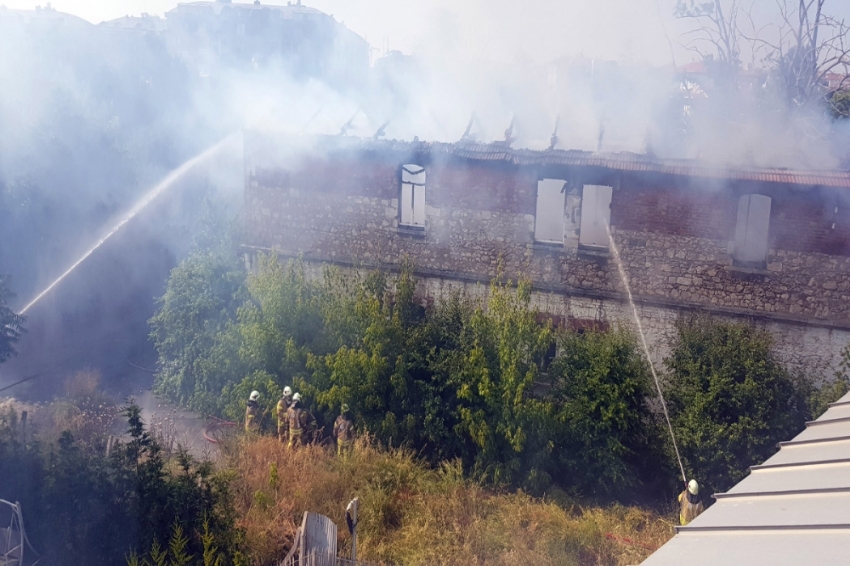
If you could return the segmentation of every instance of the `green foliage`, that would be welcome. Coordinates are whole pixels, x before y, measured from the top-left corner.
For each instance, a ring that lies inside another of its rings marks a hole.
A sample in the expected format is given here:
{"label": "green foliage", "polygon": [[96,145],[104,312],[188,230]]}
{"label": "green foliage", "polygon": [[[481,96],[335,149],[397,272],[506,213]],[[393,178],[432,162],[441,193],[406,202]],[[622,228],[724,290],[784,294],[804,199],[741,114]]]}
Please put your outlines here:
{"label": "green foliage", "polygon": [[0,364],[15,354],[15,345],[24,331],[24,325],[26,318],[13,312],[8,305],[8,300],[15,297],[7,287],[7,276],[0,274]]}
{"label": "green foliage", "polygon": [[678,334],[670,356],[665,362],[670,371],[670,386],[667,394],[671,418],[688,474],[708,486],[710,491],[724,491],[743,478],[749,466],[760,463],[775,452],[776,443],[794,436],[802,427],[807,418],[806,399],[789,374],[775,359],[771,352],[773,341],[770,333],[746,323],[734,323],[717,320],[705,315],[694,315],[680,320],[675,324]]}
{"label": "green foliage", "polygon": [[[358,431],[368,433],[385,446],[408,446],[434,464],[457,459],[472,477],[497,485],[514,485],[539,494],[552,486],[598,497],[630,498],[669,489],[676,467],[666,427],[661,426],[649,369],[629,328],[587,333],[559,332],[539,323],[531,304],[530,281],[491,284],[486,302],[477,303],[459,293],[425,309],[416,300],[412,265],[405,263],[397,275],[325,268],[321,278],[311,278],[300,259],[283,264],[275,256],[259,258],[256,271],[245,279],[195,256],[176,269],[153,325],[160,356],[159,390],[184,395],[190,406],[208,406],[241,423],[250,391],[260,391],[261,431],[274,432],[274,408],[284,385],[295,385],[318,420],[328,430],[344,402],[350,406]],[[671,414],[688,470],[711,489],[724,489],[742,477],[748,466],[770,456],[776,441],[791,437],[812,412],[839,394],[842,384],[815,387],[813,380],[794,378],[770,356],[771,334],[744,324],[721,323],[701,316],[680,320],[672,355],[667,360]],[[209,323],[187,324],[180,313],[205,313],[216,318]],[[193,296],[215,297],[216,308],[203,310]]]}
{"label": "green foliage", "polygon": [[101,450],[77,443],[70,433],[64,432],[54,447],[21,442],[11,412],[0,418],[0,498],[21,502],[30,541],[49,563],[87,564],[146,563],[135,554],[142,549],[150,549],[154,565],[162,561],[159,541],[171,539],[171,564],[190,564],[185,557],[202,555],[204,544],[199,534],[205,522],[225,564],[238,548],[238,537],[228,480],[214,471],[210,462],[197,462],[183,450],[172,460],[166,459],[157,443],[145,429],[139,408],[132,404],[123,411],[128,421],[128,440],[117,445],[108,457]]}
{"label": "green foliage", "polygon": [[833,119],[842,120],[850,118],[850,90],[845,90],[836,91],[829,99],[829,108]]}
{"label": "green foliage", "polygon": [[260,430],[268,431],[272,430],[276,404],[282,393],[282,388],[278,383],[279,379],[268,372],[260,370],[252,373],[233,386],[226,385],[222,392],[223,414],[228,418],[241,423],[245,419],[246,402],[251,392],[255,390],[260,393],[259,403],[261,410],[258,423]]}
{"label": "green foliage", "polygon": [[150,321],[152,339],[159,354],[159,371],[157,375],[157,391],[171,399],[183,403],[200,412],[220,412],[219,394],[225,385],[232,382],[242,372],[235,351],[239,342],[232,334],[232,320],[238,307],[244,299],[244,273],[231,262],[214,253],[196,253],[176,267],[169,278],[165,294],[160,298],[158,311]]}
{"label": "green foliage", "polygon": [[476,474],[498,483],[510,484],[520,480],[536,490],[549,484],[548,476],[540,477],[549,447],[536,433],[546,415],[547,405],[530,394],[539,374],[539,364],[553,339],[551,327],[537,325],[536,312],[530,309],[530,281],[520,281],[516,291],[495,282],[491,286],[487,310],[478,307],[469,321],[469,349],[464,351],[465,362],[458,372],[450,377],[450,382],[456,388],[458,420],[455,431],[468,437],[477,448],[474,454],[473,469]]}
{"label": "green foliage", "polygon": [[838,370],[834,376],[834,380],[830,382],[821,381],[818,385],[811,380],[798,379],[807,397],[808,418],[817,420],[828,408],[829,404],[837,401],[850,391],[850,345],[846,345],[842,351]]}
{"label": "green foliage", "polygon": [[575,484],[586,490],[597,488],[609,493],[620,493],[638,484],[642,471],[654,469],[655,477],[664,473],[663,458],[659,458],[658,442],[666,431],[660,430],[656,415],[650,409],[647,399],[655,395],[647,362],[638,348],[634,335],[624,327],[609,332],[563,333],[558,338],[559,353],[548,371],[553,381],[552,398],[559,433],[556,437],[556,453],[563,473],[569,474]]}

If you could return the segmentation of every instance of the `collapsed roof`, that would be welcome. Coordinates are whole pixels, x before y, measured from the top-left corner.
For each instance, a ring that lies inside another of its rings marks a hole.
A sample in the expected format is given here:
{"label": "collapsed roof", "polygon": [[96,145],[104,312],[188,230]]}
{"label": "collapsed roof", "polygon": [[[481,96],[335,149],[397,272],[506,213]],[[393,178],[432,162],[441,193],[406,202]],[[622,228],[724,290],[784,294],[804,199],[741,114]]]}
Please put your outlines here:
{"label": "collapsed roof", "polygon": [[389,140],[343,136],[290,136],[249,131],[246,142],[252,153],[260,154],[269,152],[262,146],[270,142],[290,140],[295,145],[303,145],[321,152],[351,152],[369,154],[396,155],[403,159],[426,161],[448,157],[503,163],[517,166],[562,167],[598,167],[615,171],[657,174],[720,180],[775,183],[811,187],[850,188],[850,170],[813,170],[733,165],[690,159],[659,158],[653,155],[628,152],[602,153],[578,150],[549,149],[545,150],[515,149],[503,142],[484,143],[468,141],[454,143]]}

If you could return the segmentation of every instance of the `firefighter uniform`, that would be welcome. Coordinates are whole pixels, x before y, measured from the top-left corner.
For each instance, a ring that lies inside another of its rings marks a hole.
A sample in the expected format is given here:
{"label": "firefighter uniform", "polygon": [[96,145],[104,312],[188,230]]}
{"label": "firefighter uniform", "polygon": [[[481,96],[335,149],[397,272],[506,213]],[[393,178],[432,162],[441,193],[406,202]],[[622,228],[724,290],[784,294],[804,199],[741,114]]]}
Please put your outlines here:
{"label": "firefighter uniform", "polygon": [[344,413],[337,417],[333,429],[333,435],[337,442],[338,455],[351,450],[354,439],[354,422]]}
{"label": "firefighter uniform", "polygon": [[257,432],[259,429],[259,422],[260,408],[259,403],[255,400],[249,399],[246,406],[245,423],[244,427],[246,432]]}
{"label": "firefighter uniform", "polygon": [[276,410],[278,425],[278,436],[280,442],[284,442],[287,435],[287,412],[292,404],[292,395],[284,394],[277,403]]}
{"label": "firefighter uniform", "polygon": [[680,524],[683,526],[689,523],[704,511],[704,506],[698,495],[690,493],[687,489],[678,495],[678,500],[680,504]]}
{"label": "firefighter uniform", "polygon": [[307,410],[302,408],[299,402],[295,402],[287,411],[288,438],[288,448],[295,446],[306,444],[309,440],[309,435],[317,426],[316,420]]}

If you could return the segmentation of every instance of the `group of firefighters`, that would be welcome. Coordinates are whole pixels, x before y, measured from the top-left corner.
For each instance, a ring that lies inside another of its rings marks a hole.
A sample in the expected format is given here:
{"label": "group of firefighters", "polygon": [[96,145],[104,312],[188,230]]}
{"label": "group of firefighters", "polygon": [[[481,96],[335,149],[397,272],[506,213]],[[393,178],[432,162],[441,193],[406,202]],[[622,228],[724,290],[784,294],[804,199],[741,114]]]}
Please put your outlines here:
{"label": "group of firefighters", "polygon": [[[309,443],[317,433],[318,429],[317,422],[314,416],[303,406],[300,393],[293,393],[291,387],[286,386],[276,406],[278,440],[282,443],[286,443],[289,448]],[[341,413],[335,421],[332,433],[337,445],[338,454],[349,451],[353,445],[355,432],[348,405],[344,403],[341,407]],[[259,403],[260,395],[259,391],[252,391],[247,402],[244,427],[246,432],[258,432],[260,428],[261,408]]]}
{"label": "group of firefighters", "polygon": [[[277,431],[279,440],[290,448],[308,443],[317,431],[317,422],[314,416],[302,405],[300,393],[293,393],[290,387],[286,386],[276,406],[278,425]],[[680,512],[679,519],[681,525],[686,525],[704,511],[704,506],[699,495],[699,486],[696,480],[691,479],[678,498]],[[332,434],[337,444],[337,450],[340,455],[350,450],[354,440],[354,424],[347,404],[342,404],[341,411],[334,424]],[[245,421],[245,432],[259,431],[260,410],[259,399],[260,395],[258,391],[252,391],[247,402]]]}

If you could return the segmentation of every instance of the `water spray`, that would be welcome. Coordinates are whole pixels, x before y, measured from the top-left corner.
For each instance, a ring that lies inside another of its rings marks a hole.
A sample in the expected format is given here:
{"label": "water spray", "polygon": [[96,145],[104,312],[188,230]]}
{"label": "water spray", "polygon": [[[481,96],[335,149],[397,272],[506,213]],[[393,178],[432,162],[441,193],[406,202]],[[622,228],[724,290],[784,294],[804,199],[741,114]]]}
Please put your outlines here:
{"label": "water spray", "polygon": [[19,313],[23,314],[47,294],[126,224],[180,178],[196,165],[212,156],[232,139],[236,135],[231,135],[213,146],[187,161],[168,175],[145,195],[125,214],[113,228],[87,251],[63,273],[24,307]]}
{"label": "water spray", "polygon": [[641,320],[634,302],[629,282],[609,225],[606,221],[605,225],[609,240],[611,249],[622,281],[625,287],[629,303],[631,307],[637,326],[646,358],[649,364],[650,368],[657,390],[676,456],[684,484],[688,482],[678,448],[668,411],[666,401],[663,395],[659,379],[653,364],[645,336],[642,326]]}

